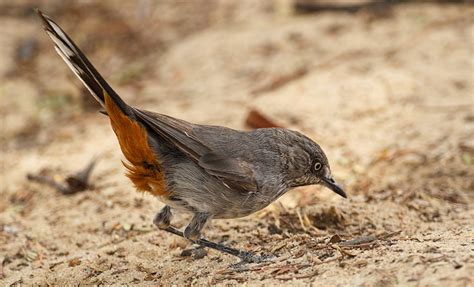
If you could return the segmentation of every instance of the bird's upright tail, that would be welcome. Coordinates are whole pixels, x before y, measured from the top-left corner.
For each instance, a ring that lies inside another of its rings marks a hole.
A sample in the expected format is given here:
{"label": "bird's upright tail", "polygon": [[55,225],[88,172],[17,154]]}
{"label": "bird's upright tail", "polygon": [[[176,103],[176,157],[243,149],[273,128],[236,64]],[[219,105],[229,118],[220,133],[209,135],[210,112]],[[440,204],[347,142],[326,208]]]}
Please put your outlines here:
{"label": "bird's upright tail", "polygon": [[128,106],[109,85],[94,67],[83,53],[65,32],[61,28],[61,27],[39,10],[36,11],[42,20],[44,29],[55,44],[55,48],[57,52],[75,74],[82,82],[102,107],[106,108],[105,105],[105,97],[109,96],[114,103],[126,114],[128,113]]}
{"label": "bird's upright tail", "polygon": [[150,147],[148,134],[144,125],[136,120],[135,114],[136,110],[126,104],[101,76],[86,57],[70,38],[55,22],[38,10],[38,14],[42,20],[44,27],[50,38],[54,41],[56,50],[70,68],[83,83],[95,98],[105,109],[110,119],[111,125],[116,135],[123,153],[128,162],[123,162],[128,171],[127,175],[140,191],[146,191],[156,195],[162,195],[166,193],[164,182],[164,177],[159,160],[153,149]]}

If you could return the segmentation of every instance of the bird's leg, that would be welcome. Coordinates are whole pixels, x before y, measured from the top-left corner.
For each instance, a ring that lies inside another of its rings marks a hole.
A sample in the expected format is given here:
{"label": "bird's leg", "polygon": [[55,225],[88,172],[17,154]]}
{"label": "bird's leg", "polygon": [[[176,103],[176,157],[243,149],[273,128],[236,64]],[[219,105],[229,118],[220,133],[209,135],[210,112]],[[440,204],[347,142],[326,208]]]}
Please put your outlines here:
{"label": "bird's leg", "polygon": [[194,242],[195,241],[201,237],[201,232],[204,227],[208,221],[211,217],[208,213],[200,212],[196,212],[193,217],[187,226],[184,231],[184,237]]}
{"label": "bird's leg", "polygon": [[163,229],[164,230],[171,233],[187,239],[201,246],[206,247],[225,253],[238,257],[244,262],[248,263],[255,262],[260,262],[266,259],[255,255],[251,253],[246,251],[236,249],[217,243],[200,238],[201,231],[210,217],[210,215],[206,213],[196,213],[189,224],[185,229],[184,233],[173,227],[169,226]]}
{"label": "bird's leg", "polygon": [[170,206],[166,205],[167,206],[163,207],[161,211],[155,215],[153,222],[159,229],[165,229],[170,226],[172,215]]}
{"label": "bird's leg", "polygon": [[[192,241],[193,243],[225,253],[238,257],[244,262],[249,262],[247,263],[255,262],[259,262],[263,260],[262,258],[254,256],[252,253],[246,251],[240,250],[225,246],[225,245],[206,240],[206,239],[201,238],[196,240]],[[163,229],[163,230],[187,239],[183,233],[179,230],[171,226]]]}

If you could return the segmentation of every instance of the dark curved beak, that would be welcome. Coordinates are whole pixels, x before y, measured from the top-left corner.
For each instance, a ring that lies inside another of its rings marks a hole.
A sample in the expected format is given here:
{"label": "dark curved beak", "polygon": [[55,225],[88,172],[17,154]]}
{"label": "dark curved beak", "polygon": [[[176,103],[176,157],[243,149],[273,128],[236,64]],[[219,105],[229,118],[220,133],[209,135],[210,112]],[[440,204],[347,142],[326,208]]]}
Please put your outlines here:
{"label": "dark curved beak", "polygon": [[342,187],[337,184],[333,178],[330,178],[322,177],[322,184],[336,193],[341,196],[345,198],[347,198],[347,196]]}

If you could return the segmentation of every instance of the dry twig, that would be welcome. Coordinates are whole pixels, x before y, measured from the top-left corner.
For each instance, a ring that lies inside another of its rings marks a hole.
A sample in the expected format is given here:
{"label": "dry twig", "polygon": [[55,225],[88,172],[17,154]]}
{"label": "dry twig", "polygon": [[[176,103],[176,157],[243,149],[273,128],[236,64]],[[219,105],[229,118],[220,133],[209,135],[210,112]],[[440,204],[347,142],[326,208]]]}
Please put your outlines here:
{"label": "dry twig", "polygon": [[64,195],[68,195],[83,191],[88,189],[92,186],[89,182],[91,173],[98,159],[99,158],[95,157],[82,169],[75,173],[68,176],[64,181],[64,184],[57,181],[50,176],[39,174],[27,174],[27,179],[31,181],[35,181],[42,184],[51,186],[52,187]]}

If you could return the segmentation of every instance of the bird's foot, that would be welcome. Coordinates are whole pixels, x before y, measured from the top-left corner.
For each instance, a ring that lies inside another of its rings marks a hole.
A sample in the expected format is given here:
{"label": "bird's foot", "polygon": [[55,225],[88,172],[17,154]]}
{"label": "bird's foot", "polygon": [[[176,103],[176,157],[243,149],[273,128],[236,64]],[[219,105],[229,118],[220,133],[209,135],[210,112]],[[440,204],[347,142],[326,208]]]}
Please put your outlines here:
{"label": "bird's foot", "polygon": [[[195,240],[191,240],[192,242],[201,246],[213,249],[231,255],[236,256],[242,260],[236,264],[241,264],[241,265],[249,263],[261,263],[268,260],[273,257],[276,257],[273,255],[261,255],[259,256],[247,251],[245,251],[229,247],[222,244],[209,241],[203,238]],[[189,239],[182,232],[171,226],[167,227],[164,230],[184,238]]]}

